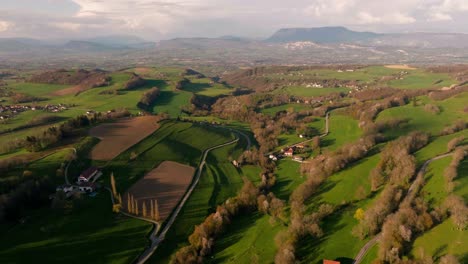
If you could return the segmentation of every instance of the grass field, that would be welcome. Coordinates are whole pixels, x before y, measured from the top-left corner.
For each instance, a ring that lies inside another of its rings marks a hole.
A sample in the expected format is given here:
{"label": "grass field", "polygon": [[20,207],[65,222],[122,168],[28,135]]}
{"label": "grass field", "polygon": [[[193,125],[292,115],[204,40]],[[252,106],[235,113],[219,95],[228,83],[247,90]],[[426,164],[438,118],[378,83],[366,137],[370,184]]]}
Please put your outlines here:
{"label": "grass field", "polygon": [[449,135],[432,138],[430,143],[426,146],[414,154],[417,159],[418,165],[422,165],[425,161],[431,158],[444,153],[447,151],[447,143],[452,139],[457,137],[464,136],[465,140],[460,144],[464,144],[468,143],[468,130],[465,130]]}
{"label": "grass field", "polygon": [[[386,135],[392,137],[396,137],[410,132],[415,130],[424,131],[435,135],[441,132],[444,127],[451,125],[457,120],[461,119],[466,121],[468,120],[468,116],[463,110],[468,99],[468,92],[466,92],[454,97],[441,101],[433,101],[425,97],[419,97],[418,107],[410,104],[404,106],[392,108],[385,110],[379,114],[377,121],[406,117],[410,119],[409,124],[402,129],[394,129],[385,132]],[[441,113],[435,115],[424,110],[424,105],[428,103],[439,106],[441,110]]]}
{"label": "grass field", "polygon": [[330,131],[328,135],[322,139],[322,146],[334,150],[338,148],[347,143],[355,141],[363,134],[358,125],[358,121],[348,116],[343,115],[339,114],[334,114],[333,111],[330,115],[329,124],[329,129]]}
{"label": "grass field", "polygon": [[229,88],[221,84],[217,83],[211,83],[211,80],[207,78],[201,78],[199,79],[195,78],[191,78],[191,83],[185,86],[183,90],[188,91],[196,94],[214,97],[221,95],[226,95],[230,94],[233,90],[232,88]]}
{"label": "grass field", "polygon": [[300,174],[300,163],[287,159],[283,159],[278,162],[277,167],[276,174],[275,172],[276,178],[276,182],[271,191],[280,199],[287,200],[294,189],[306,179]]}
{"label": "grass field", "polygon": [[241,216],[234,219],[233,223],[228,227],[225,233],[227,233],[217,240],[214,248],[214,252],[211,258],[207,259],[206,263],[266,263],[273,263],[277,248],[274,243],[275,235],[281,230],[287,228],[279,223],[270,224],[268,215],[262,215],[258,213]]}
{"label": "grass field", "polygon": [[421,69],[416,70],[410,70],[408,75],[404,76],[402,80],[393,80],[387,83],[391,87],[406,89],[413,89],[434,88],[438,88],[451,86],[453,84],[457,84],[458,82],[452,78],[447,74],[441,73],[432,73]]}
{"label": "grass field", "polygon": [[351,90],[347,88],[319,88],[300,86],[290,86],[275,90],[275,93],[286,93],[286,94],[294,96],[311,97],[324,95],[332,93],[346,93]]}
{"label": "grass field", "polygon": [[413,245],[411,253],[413,256],[420,257],[422,252],[425,256],[429,255],[436,259],[447,254],[451,254],[460,258],[460,263],[466,263],[468,250],[466,246],[468,243],[468,230],[461,231],[456,229],[456,228],[452,221],[448,219],[425,233],[416,239]]}
{"label": "grass field", "polygon": [[[468,230],[458,230],[453,223],[451,219],[447,219],[434,227],[417,238],[412,245],[411,255],[419,258],[423,254],[432,256],[436,259],[446,254],[456,255],[459,259],[461,263],[465,263],[468,255],[468,250],[466,246],[468,243]],[[452,158],[448,157],[443,159],[435,161],[431,163],[425,176],[426,184],[422,190],[425,199],[434,207],[442,204],[447,195],[443,174],[443,172],[450,162]],[[454,194],[458,195],[464,199],[466,204],[468,200],[468,159],[464,159],[460,164],[458,168],[458,177],[454,180],[455,184]]]}
{"label": "grass field", "polygon": [[[376,166],[380,159],[379,153],[374,155],[364,158],[352,164],[345,169],[327,178],[313,197],[307,201],[308,211],[313,211],[321,204],[330,204],[341,208],[323,221],[323,230],[325,235],[320,238],[316,238],[308,237],[299,245],[298,252],[302,263],[320,263],[322,259],[337,259],[343,263],[352,263],[353,259],[360,249],[366,242],[366,240],[362,241],[352,235],[351,232],[354,226],[358,223],[354,216],[355,211],[359,208],[365,209],[374,201],[375,197],[370,195],[370,182],[368,177],[370,170]],[[360,201],[357,196],[357,189],[362,186],[363,188],[363,195],[368,197]],[[346,203],[345,207],[340,207]]]}
{"label": "grass field", "polygon": [[0,263],[32,263],[36,262],[53,263],[128,263],[133,261],[147,244],[147,235],[151,229],[151,225],[145,222],[124,217],[112,213],[111,201],[107,192],[103,192],[93,198],[85,198],[74,205],[72,209],[64,211],[45,208],[35,212],[28,218],[24,224],[18,224],[2,233],[0,237]]}

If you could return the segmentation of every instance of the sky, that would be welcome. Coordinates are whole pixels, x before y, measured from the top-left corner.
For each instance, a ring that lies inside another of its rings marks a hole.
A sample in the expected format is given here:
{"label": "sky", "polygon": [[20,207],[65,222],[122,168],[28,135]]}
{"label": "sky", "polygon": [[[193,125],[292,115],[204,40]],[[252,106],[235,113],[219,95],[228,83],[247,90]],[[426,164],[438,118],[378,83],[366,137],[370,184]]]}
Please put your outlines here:
{"label": "sky", "polygon": [[0,37],[25,37],[41,39],[83,39],[97,36],[118,35],[135,35],[151,41],[179,37],[216,37],[229,35],[256,38],[268,37],[280,28],[299,27],[344,26],[354,30],[388,33],[397,32],[451,32],[468,33],[468,0],[291,0],[287,1],[283,0],[0,0]]}

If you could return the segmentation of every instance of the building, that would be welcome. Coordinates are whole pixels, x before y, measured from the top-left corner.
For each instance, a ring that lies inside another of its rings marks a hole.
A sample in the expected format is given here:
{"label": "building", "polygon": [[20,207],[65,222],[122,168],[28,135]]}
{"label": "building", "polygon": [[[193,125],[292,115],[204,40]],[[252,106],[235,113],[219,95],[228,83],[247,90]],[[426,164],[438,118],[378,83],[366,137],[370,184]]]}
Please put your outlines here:
{"label": "building", "polygon": [[294,155],[294,151],[293,148],[290,148],[284,152],[284,155],[288,157],[292,157]]}
{"label": "building", "polygon": [[327,260],[324,259],[323,262],[323,264],[340,264],[340,262],[339,261]]}
{"label": "building", "polygon": [[69,184],[65,184],[65,185],[58,186],[56,189],[57,193],[59,191],[64,191],[62,192],[67,193],[73,191],[74,187],[73,186]]}
{"label": "building", "polygon": [[93,183],[88,182],[84,183],[79,186],[78,185],[78,189],[80,192],[91,193],[89,192],[94,192],[96,188],[96,185]]}
{"label": "building", "polygon": [[96,178],[100,176],[100,172],[98,168],[94,166],[92,167],[91,167],[82,172],[80,176],[78,178],[78,183],[85,183],[90,182],[94,179],[92,178]]}

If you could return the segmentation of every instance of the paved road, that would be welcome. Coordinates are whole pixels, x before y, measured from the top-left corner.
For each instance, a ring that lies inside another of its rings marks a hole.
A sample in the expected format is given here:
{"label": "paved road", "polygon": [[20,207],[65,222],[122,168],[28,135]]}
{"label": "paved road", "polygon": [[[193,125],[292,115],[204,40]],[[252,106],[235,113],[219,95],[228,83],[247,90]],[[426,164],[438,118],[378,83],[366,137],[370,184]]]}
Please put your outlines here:
{"label": "paved road", "polygon": [[[402,202],[400,204],[399,208],[404,207],[402,206],[410,204],[415,197],[419,190],[419,184],[423,181],[426,170],[429,164],[434,161],[447,157],[453,154],[453,152],[449,152],[451,153],[442,154],[425,161],[423,165],[418,172],[415,180],[414,180]],[[362,260],[370,249],[377,243],[380,238],[381,234],[382,233],[378,233],[374,238],[369,241],[364,245],[356,256],[353,264],[360,264]]]}
{"label": "paved road", "polygon": [[155,225],[153,231],[150,235],[151,245],[143,252],[135,263],[140,264],[145,263],[151,256],[155,251],[160,243],[165,239],[165,235],[171,227],[183,207],[191,195],[199,181],[204,167],[206,163],[206,159],[210,151],[219,148],[233,144],[238,142],[240,138],[236,138],[236,139],[229,142],[206,149],[203,153],[201,161],[194,179],[192,183],[181,201],[172,213],[166,224],[160,233],[157,235],[160,227],[159,224],[154,222],[154,221],[143,218],[138,218],[138,217],[123,213],[128,216],[146,221],[151,222]]}

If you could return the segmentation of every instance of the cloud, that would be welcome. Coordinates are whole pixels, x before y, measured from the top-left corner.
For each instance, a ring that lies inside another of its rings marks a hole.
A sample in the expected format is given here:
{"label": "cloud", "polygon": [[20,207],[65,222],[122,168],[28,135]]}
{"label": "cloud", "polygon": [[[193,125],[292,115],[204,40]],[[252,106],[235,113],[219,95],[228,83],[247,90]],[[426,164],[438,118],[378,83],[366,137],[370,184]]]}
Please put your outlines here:
{"label": "cloud", "polygon": [[402,24],[410,24],[415,22],[418,20],[411,15],[417,8],[417,7],[421,2],[421,0],[393,0],[391,5],[385,5],[385,9],[381,1],[366,1],[344,0],[315,0],[304,9],[304,14],[313,18],[317,18],[322,21],[329,23],[366,25],[369,24],[395,25]]}
{"label": "cloud", "polygon": [[3,32],[9,30],[12,26],[13,24],[9,22],[0,20],[0,32]]}
{"label": "cloud", "polygon": [[11,35],[48,38],[53,37],[73,37],[120,34],[132,34],[142,36],[150,40],[164,39],[176,37],[214,37],[222,35],[237,35],[259,37],[268,36],[279,28],[294,27],[344,26],[360,30],[370,30],[380,32],[430,30],[434,28],[445,30],[461,29],[467,32],[468,14],[468,0],[392,0],[390,4],[387,0],[296,0],[292,1],[276,0],[14,0],[0,6],[0,21],[9,21],[0,25],[0,30],[3,30],[2,36]]}

